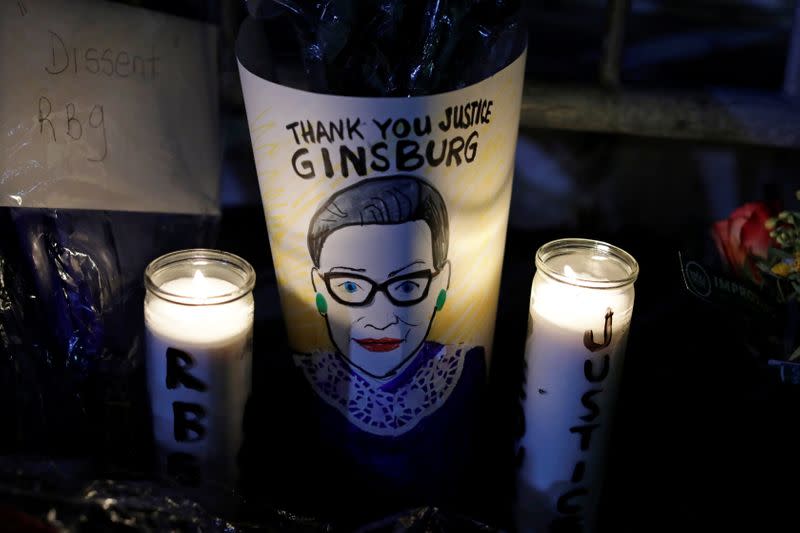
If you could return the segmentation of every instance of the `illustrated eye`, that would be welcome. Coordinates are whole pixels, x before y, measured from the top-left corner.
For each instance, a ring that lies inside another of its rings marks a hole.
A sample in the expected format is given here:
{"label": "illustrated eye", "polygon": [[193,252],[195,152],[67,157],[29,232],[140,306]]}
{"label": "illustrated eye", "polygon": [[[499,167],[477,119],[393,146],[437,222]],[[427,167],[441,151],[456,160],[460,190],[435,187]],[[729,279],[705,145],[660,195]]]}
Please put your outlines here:
{"label": "illustrated eye", "polygon": [[344,282],[339,285],[344,291],[351,294],[357,292],[361,287],[355,281],[349,280]]}
{"label": "illustrated eye", "polygon": [[420,286],[419,284],[410,280],[407,280],[402,282],[397,286],[397,290],[402,293],[409,294],[416,292]]}

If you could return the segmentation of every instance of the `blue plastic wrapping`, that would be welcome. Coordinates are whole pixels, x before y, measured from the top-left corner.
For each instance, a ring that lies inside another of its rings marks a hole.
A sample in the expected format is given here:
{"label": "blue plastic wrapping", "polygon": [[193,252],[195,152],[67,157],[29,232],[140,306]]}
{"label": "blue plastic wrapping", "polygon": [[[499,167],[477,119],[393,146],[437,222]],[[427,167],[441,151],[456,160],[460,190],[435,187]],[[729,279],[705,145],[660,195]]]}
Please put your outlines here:
{"label": "blue plastic wrapping", "polygon": [[142,363],[143,293],[142,272],[149,261],[167,251],[212,244],[219,217],[80,210],[0,208],[0,333],[0,392],[4,432],[0,432],[0,449],[84,454],[92,450],[110,458],[143,460],[149,441]]}

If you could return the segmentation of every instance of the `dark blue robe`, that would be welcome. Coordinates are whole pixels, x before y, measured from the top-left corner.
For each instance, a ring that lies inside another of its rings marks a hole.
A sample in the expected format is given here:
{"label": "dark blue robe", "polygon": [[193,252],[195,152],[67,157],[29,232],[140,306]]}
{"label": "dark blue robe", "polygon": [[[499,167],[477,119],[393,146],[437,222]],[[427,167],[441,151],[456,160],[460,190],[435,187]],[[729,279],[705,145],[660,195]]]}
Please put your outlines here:
{"label": "dark blue robe", "polygon": [[[327,459],[323,484],[329,484],[333,499],[342,499],[341,507],[359,507],[387,512],[424,504],[446,505],[457,498],[470,475],[470,465],[474,460],[475,444],[487,374],[484,350],[480,347],[474,347],[463,353],[464,363],[460,378],[449,396],[443,404],[409,430],[397,436],[384,436],[372,434],[353,425],[342,413],[319,396],[309,386],[308,393],[314,396],[314,420],[308,420],[310,424],[318,424],[320,449]],[[441,349],[442,345],[426,342],[416,360],[396,378],[380,388],[391,391],[400,388],[415,376],[415,372]]]}

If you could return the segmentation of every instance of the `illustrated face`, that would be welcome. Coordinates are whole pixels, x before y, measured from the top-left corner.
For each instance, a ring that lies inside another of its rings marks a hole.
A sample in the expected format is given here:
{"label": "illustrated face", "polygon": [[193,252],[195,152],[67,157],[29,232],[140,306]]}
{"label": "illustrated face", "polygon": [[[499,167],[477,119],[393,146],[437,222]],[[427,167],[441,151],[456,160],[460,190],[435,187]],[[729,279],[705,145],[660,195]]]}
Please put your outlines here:
{"label": "illustrated face", "polygon": [[320,267],[314,271],[315,289],[324,295],[327,305],[326,318],[331,339],[337,349],[356,367],[373,377],[388,378],[414,355],[424,342],[435,314],[437,297],[449,282],[449,263],[438,274],[433,261],[431,230],[425,221],[414,221],[400,224],[349,226],[334,231],[325,240],[320,256]]}

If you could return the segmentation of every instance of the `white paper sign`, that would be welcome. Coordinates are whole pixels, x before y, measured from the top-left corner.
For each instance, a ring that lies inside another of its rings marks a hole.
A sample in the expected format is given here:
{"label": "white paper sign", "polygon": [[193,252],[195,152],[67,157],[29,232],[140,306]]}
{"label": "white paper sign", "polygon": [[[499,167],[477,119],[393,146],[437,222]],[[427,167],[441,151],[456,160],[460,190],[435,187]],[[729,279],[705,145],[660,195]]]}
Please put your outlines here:
{"label": "white paper sign", "polygon": [[217,213],[220,162],[216,60],[216,29],[208,25],[108,2],[76,0],[6,0],[0,7],[0,206],[186,213]]}

